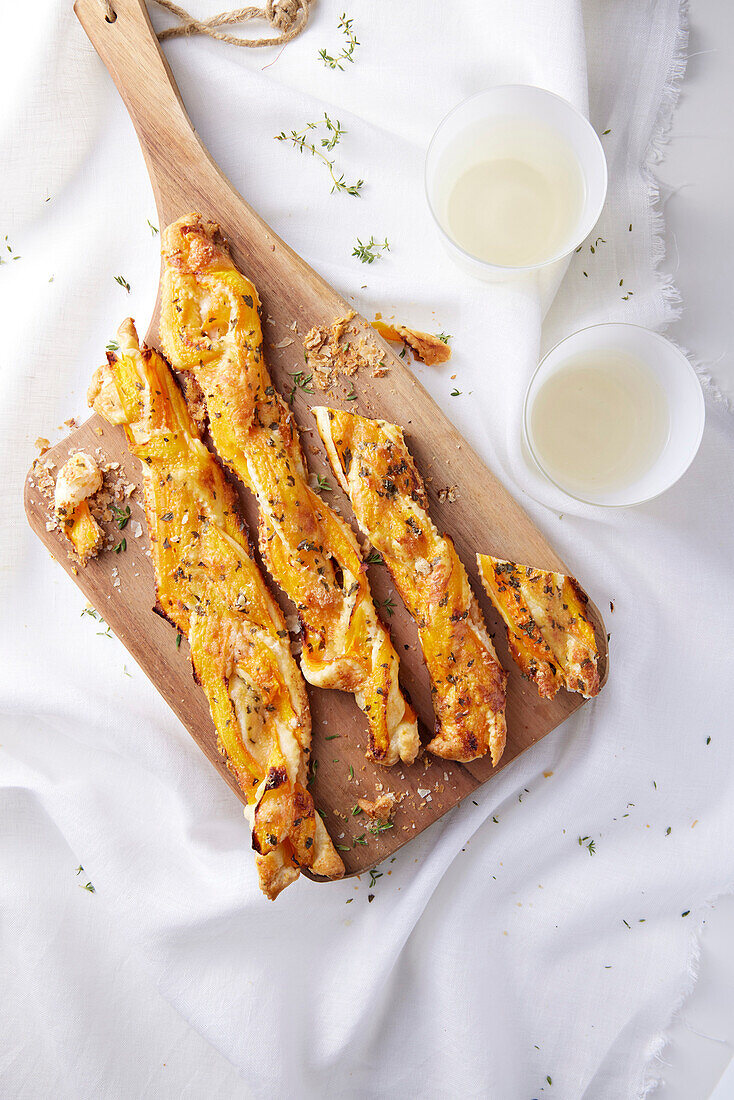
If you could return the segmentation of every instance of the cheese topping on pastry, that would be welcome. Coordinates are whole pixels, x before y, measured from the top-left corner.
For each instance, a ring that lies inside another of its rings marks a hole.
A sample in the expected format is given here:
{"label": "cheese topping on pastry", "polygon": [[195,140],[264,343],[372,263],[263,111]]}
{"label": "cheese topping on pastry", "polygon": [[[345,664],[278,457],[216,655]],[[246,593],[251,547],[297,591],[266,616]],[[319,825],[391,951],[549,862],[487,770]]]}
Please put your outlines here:
{"label": "cheese topping on pastry", "polygon": [[485,755],[489,749],[494,765],[500,760],[505,744],[505,673],[498,661],[465,570],[450,539],[437,531],[428,513],[425,488],[398,426],[350,413],[321,407],[312,409],[336,477],[349,496],[360,527],[380,553],[392,575],[399,594],[418,625],[421,644],[431,680],[437,732],[427,748],[441,757],[467,762]]}
{"label": "cheese topping on pastry", "polygon": [[272,383],[264,361],[258,296],[254,285],[237,270],[217,226],[192,213],[167,228],[163,236],[164,267],[160,332],[164,349],[175,369],[192,375],[203,396],[212,439],[220,457],[257,497],[260,510],[259,543],[265,565],[296,606],[303,630],[302,671],[311,684],[351,692],[368,720],[368,755],[384,764],[414,760],[419,746],[416,717],[399,689],[399,661],[388,633],[376,613],[360,552],[352,530],[308,485],[308,474],[294,419]]}
{"label": "cheese topping on pastry", "polygon": [[344,870],[306,786],[311,727],[305,684],[290,650],[289,637],[281,610],[273,598],[251,554],[234,493],[218,463],[203,444],[174,378],[163,357],[139,344],[132,320],[127,320],[117,334],[120,349],[98,373],[89,395],[91,405],[111,422],[124,424],[130,450],[143,463],[145,503],[160,611],[189,639],[195,676],[207,695],[221,750],[246,797],[261,888],[271,899],[298,876],[303,866],[326,877],[340,877]]}
{"label": "cheese topping on pastry", "polygon": [[588,598],[574,578],[556,572],[542,571],[485,555],[477,555],[481,579],[490,598],[506,624],[511,655],[525,676],[534,681],[542,698],[553,698],[561,686],[587,697],[595,696],[600,689],[597,667],[598,652],[593,628],[586,614]]}

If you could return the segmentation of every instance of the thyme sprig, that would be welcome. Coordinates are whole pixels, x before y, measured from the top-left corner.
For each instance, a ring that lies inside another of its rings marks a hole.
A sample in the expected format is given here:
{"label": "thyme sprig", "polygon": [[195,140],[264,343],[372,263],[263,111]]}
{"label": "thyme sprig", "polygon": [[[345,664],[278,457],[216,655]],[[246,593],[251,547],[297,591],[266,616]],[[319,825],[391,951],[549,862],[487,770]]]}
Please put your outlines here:
{"label": "thyme sprig", "polygon": [[382,256],[384,252],[390,250],[389,242],[386,237],[383,244],[379,244],[371,234],[369,241],[365,244],[357,237],[357,243],[352,252],[352,256],[359,258],[361,262],[371,264]]}
{"label": "thyme sprig", "polygon": [[126,505],[124,509],[114,504],[111,507],[114,521],[118,529],[121,530],[125,528],[130,520],[131,514],[130,506]]}
{"label": "thyme sprig", "polygon": [[97,611],[90,607],[86,607],[81,612],[81,617],[87,616],[93,619],[106,628],[104,631],[97,631],[97,635],[112,638],[111,628]]}
{"label": "thyme sprig", "polygon": [[[92,883],[89,880],[86,884],[80,883],[76,884],[82,888],[91,893],[96,893],[95,889]],[[76,871],[77,876],[85,871],[82,865],[79,865]]]}
{"label": "thyme sprig", "polygon": [[391,617],[396,606],[392,596],[388,596],[383,602],[377,601],[376,603],[376,607],[385,611]]}
{"label": "thyme sprig", "polygon": [[338,28],[346,38],[346,44],[336,57],[329,55],[325,49],[320,50],[318,56],[328,68],[344,71],[343,61],[354,63],[354,51],[360,44],[353,31],[353,19],[347,19],[346,13],[342,13],[338,24]]}
{"label": "thyme sprig", "polygon": [[317,474],[317,486],[320,491],[333,491],[333,488],[328,481],[324,475]]}
{"label": "thyme sprig", "polygon": [[[346,132],[341,125],[340,120],[332,121],[325,111],[323,123],[308,122],[302,131],[291,130],[288,134],[283,131],[275,136],[275,140],[289,142],[300,152],[310,152],[312,156],[319,158],[326,166],[332,181],[331,193],[341,191],[354,196],[360,195],[364,181],[360,179],[354,183],[347,183],[343,174],[336,176],[335,162],[325,154],[334,149]],[[318,133],[318,126],[323,126],[325,132]],[[315,134],[310,133],[317,130]]]}
{"label": "thyme sprig", "polygon": [[595,841],[588,836],[584,837],[579,836],[578,841],[579,845],[586,848],[591,856],[594,855],[596,850]]}
{"label": "thyme sprig", "polygon": [[129,282],[121,275],[116,275],[118,276],[114,276],[114,281],[119,285],[126,290],[127,293],[130,293],[131,289]]}
{"label": "thyme sprig", "polygon": [[296,391],[299,389],[306,393],[311,394],[315,392],[311,384],[313,377],[313,373],[306,375],[305,370],[299,370],[290,374],[294,381],[288,400],[289,405],[292,405],[295,398]]}

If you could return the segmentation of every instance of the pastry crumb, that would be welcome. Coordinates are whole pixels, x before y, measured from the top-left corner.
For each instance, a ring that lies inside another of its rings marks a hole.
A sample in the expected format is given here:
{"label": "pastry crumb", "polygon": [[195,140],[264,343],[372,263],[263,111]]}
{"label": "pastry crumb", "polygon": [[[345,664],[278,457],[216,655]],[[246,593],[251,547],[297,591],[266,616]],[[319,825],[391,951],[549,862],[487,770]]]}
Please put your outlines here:
{"label": "pastry crumb", "polygon": [[384,824],[391,821],[397,802],[396,796],[390,791],[378,795],[376,799],[372,801],[364,798],[358,798],[357,803],[366,815],[372,819]]}
{"label": "pastry crumb", "polygon": [[323,390],[328,390],[338,376],[351,377],[363,368],[371,369],[373,377],[381,377],[389,372],[383,350],[363,334],[349,327],[356,315],[352,310],[344,316],[337,319],[329,326],[314,326],[304,337],[304,347],[307,366],[317,386]]}

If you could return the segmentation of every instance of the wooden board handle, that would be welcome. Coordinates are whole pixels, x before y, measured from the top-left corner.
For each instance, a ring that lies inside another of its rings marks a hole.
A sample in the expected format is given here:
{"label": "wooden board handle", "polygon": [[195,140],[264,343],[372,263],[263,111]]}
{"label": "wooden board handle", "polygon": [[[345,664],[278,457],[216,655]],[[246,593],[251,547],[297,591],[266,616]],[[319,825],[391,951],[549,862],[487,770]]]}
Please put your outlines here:
{"label": "wooden board handle", "polygon": [[148,169],[161,222],[171,220],[170,194],[180,176],[180,164],[192,156],[214,168],[211,158],[198,137],[185,109],[173,75],[159,44],[143,0],[75,0],[74,10],[92,44],[108,70],[127,108],[139,139]]}

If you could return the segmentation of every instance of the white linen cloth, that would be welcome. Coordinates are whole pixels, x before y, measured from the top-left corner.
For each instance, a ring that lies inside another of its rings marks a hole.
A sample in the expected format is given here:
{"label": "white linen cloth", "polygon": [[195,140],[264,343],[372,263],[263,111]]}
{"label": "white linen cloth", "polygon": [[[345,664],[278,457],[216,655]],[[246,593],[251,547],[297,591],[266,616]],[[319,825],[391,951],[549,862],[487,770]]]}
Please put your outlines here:
{"label": "white linen cloth", "polygon": [[[173,41],[165,48],[194,123],[224,172],[279,233],[369,316],[375,311],[453,336],[449,369],[416,368],[420,377],[564,556],[604,613],[611,636],[611,676],[602,695],[397,856],[371,891],[365,880],[318,886],[303,880],[270,905],[258,891],[240,806],[124,650],[81,612],[85,600],[28,531],[19,502],[35,439],[83,412],[86,385],[120,319],[131,313],[145,332],[157,281],[157,219],[141,156],[123,106],[65,0],[3,8],[1,237],[9,234],[0,269],[2,324],[2,631],[0,661],[0,888],[3,904],[0,1093],[14,1097],[403,1096],[613,1100],[644,1095],[654,1084],[665,1025],[691,985],[705,903],[731,886],[734,753],[723,685],[731,684],[732,416],[711,401],[701,453],[683,480],[663,498],[629,511],[552,512],[521,492],[527,477],[516,461],[517,405],[541,350],[588,322],[622,319],[658,328],[675,318],[675,288],[656,271],[662,244],[649,171],[674,102],[686,38],[679,0],[511,0],[378,4],[356,0],[349,10],[360,45],[344,72],[325,69],[316,53],[339,49],[338,4],[321,0],[306,32],[283,51],[244,51],[201,40]],[[596,251],[576,254],[544,324],[538,291],[476,284],[449,265],[422,199],[422,160],[430,133],[455,102],[496,82],[535,82],[587,107],[587,65],[590,111],[610,158],[610,189]],[[365,178],[362,198],[331,194],[324,166],[271,139],[326,112],[348,130],[334,156],[348,178]],[[350,256],[355,240],[373,235],[390,239],[390,253],[369,267]]]}

